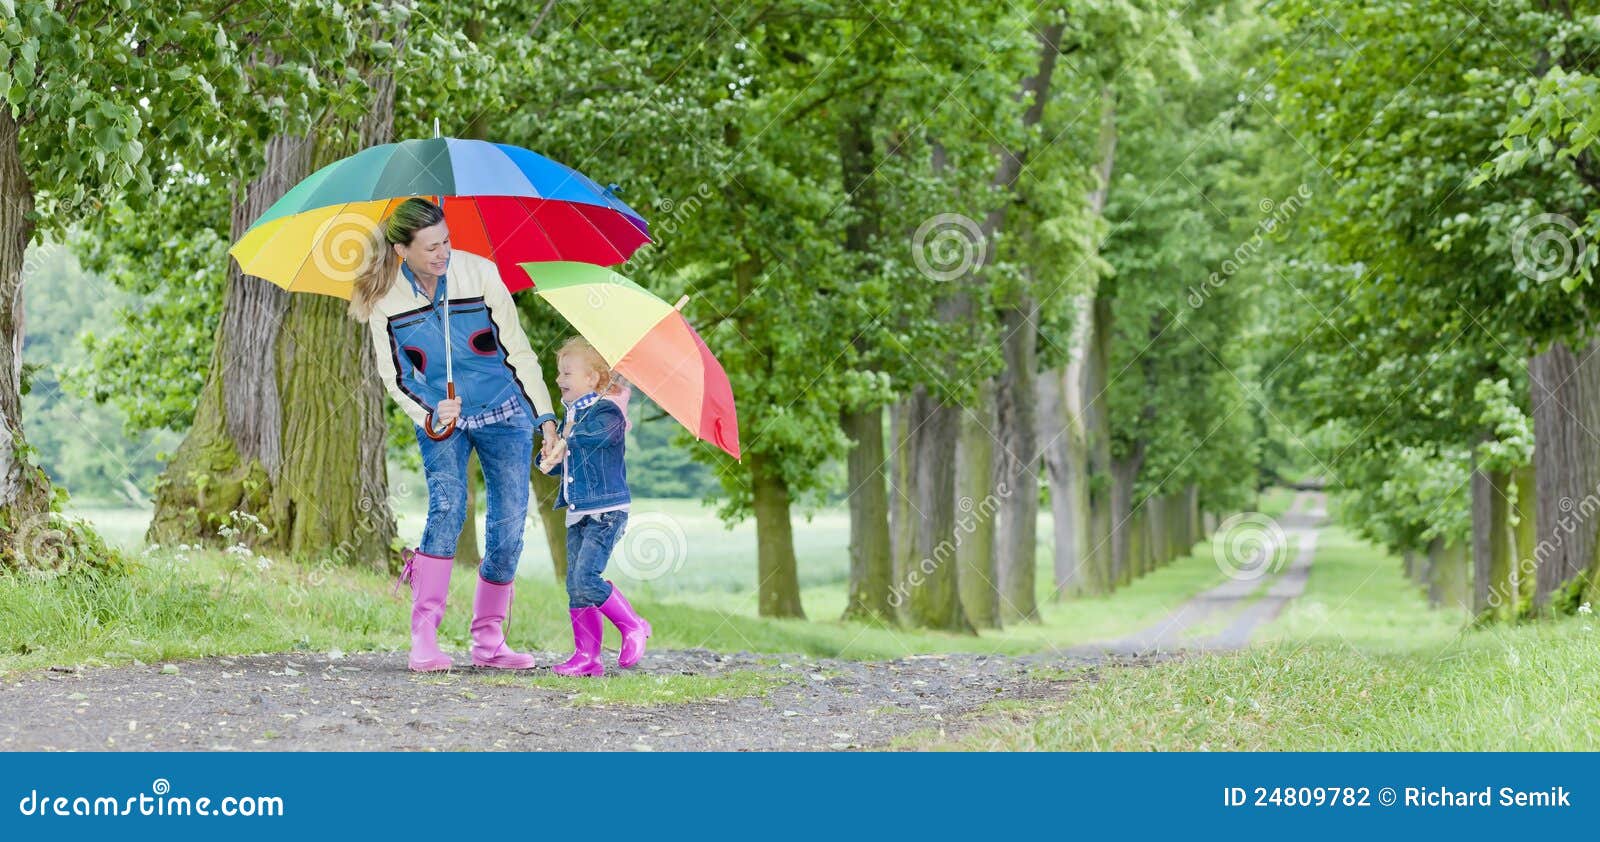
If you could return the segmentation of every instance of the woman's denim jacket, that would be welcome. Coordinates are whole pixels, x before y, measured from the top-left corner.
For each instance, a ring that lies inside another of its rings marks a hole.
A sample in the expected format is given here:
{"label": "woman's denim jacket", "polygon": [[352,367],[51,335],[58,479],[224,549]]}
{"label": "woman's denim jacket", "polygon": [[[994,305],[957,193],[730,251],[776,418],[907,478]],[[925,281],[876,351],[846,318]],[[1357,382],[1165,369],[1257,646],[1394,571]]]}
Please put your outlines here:
{"label": "woman's denim jacket", "polygon": [[560,469],[563,480],[553,508],[558,509],[569,506],[576,511],[584,511],[631,502],[626,476],[624,457],[626,420],[622,410],[615,401],[602,398],[585,409],[574,410],[578,416],[566,438],[568,451],[564,459],[544,472],[553,475]]}

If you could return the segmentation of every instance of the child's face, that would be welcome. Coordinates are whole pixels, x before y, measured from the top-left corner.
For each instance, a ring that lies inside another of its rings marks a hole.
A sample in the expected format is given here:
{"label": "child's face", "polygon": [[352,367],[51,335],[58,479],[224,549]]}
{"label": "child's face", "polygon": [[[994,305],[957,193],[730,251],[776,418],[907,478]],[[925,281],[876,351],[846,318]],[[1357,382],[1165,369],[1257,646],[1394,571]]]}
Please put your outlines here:
{"label": "child's face", "polygon": [[571,401],[595,390],[599,382],[599,373],[574,354],[565,354],[558,357],[558,374],[556,381],[562,400]]}

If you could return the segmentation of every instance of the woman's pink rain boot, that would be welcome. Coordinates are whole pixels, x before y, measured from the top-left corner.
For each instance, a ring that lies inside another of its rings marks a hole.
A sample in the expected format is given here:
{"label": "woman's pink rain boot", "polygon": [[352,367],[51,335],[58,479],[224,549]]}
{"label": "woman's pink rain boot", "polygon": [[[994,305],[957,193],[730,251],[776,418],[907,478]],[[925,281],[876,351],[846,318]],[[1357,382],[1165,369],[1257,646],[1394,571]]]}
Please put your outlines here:
{"label": "woman's pink rain boot", "polygon": [[565,676],[602,676],[605,670],[600,656],[603,625],[601,610],[596,607],[569,609],[574,638],[575,652],[566,662],[553,667],[554,673]]}
{"label": "woman's pink rain boot", "polygon": [[411,649],[407,664],[411,670],[422,672],[448,670],[453,666],[452,659],[441,651],[437,641],[437,630],[445,613],[453,562],[453,558],[433,556],[407,549],[404,554],[406,562],[400,578],[401,583],[409,580],[413,595],[413,604],[411,618]]}
{"label": "woman's pink rain boot", "polygon": [[534,666],[533,655],[514,651],[505,642],[502,625],[508,615],[513,593],[513,583],[492,583],[479,576],[473,607],[471,658],[474,666],[510,669],[527,669]]}

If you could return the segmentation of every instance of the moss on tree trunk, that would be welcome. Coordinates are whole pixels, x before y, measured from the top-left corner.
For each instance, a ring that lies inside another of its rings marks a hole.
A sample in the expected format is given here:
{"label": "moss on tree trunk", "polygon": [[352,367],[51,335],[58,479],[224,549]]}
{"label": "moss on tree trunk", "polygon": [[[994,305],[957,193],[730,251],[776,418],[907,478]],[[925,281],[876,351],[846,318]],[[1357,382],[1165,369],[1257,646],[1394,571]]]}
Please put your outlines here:
{"label": "moss on tree trunk", "polygon": [[962,607],[970,623],[979,629],[1000,627],[1003,615],[1002,598],[997,580],[999,576],[995,526],[997,511],[988,501],[994,499],[993,469],[996,443],[989,433],[995,423],[992,384],[986,384],[976,407],[961,410],[959,439],[955,457],[958,533],[956,551],[957,577]]}
{"label": "moss on tree trunk", "polygon": [[896,618],[890,599],[893,576],[890,538],[883,409],[841,412],[841,427],[853,444],[847,459],[848,502],[850,514],[849,559],[849,596],[843,618],[893,623]]}

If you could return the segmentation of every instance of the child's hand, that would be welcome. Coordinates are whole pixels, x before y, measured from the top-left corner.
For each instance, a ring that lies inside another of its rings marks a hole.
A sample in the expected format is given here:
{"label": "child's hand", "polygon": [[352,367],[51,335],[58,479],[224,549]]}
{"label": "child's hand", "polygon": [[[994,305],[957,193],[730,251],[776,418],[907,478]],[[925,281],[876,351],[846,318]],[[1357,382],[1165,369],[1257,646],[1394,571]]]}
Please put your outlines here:
{"label": "child's hand", "polygon": [[539,465],[541,472],[547,472],[565,457],[567,450],[567,443],[561,439],[556,439],[546,448],[540,459]]}

